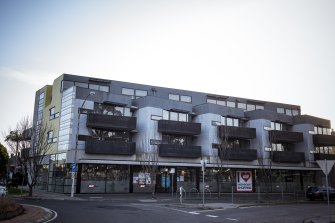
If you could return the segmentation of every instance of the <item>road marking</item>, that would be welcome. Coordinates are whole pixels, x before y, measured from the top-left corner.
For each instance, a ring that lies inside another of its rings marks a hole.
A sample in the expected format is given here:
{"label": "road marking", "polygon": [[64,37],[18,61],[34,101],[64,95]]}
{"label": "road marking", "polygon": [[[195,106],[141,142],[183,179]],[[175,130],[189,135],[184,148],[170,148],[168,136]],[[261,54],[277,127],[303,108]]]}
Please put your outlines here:
{"label": "road marking", "polygon": [[207,217],[216,218],[219,216],[211,215],[206,215]]}
{"label": "road marking", "polygon": [[190,214],[199,215],[201,213],[195,212],[187,212]]}
{"label": "road marking", "polygon": [[244,209],[255,208],[264,207],[262,206],[249,206],[247,207],[240,207],[240,209]]}
{"label": "road marking", "polygon": [[236,219],[230,218],[226,218],[227,220],[234,221],[239,221]]}
{"label": "road marking", "polygon": [[218,209],[204,210],[195,211],[200,213],[205,212],[213,212],[222,210],[226,210],[224,208],[220,208]]}

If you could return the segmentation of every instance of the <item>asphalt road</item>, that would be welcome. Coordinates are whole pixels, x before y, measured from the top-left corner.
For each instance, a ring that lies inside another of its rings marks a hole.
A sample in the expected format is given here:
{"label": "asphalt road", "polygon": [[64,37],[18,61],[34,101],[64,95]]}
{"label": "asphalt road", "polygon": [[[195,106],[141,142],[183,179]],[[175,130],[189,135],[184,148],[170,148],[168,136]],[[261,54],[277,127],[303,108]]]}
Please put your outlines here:
{"label": "asphalt road", "polygon": [[[58,217],[50,223],[101,223],[105,223],[109,222],[118,223],[174,223],[178,222],[187,223],[220,223],[225,222],[262,223],[283,223],[296,223],[301,222],[305,219],[318,216],[328,216],[328,208],[326,202],[311,202],[303,204],[251,206],[219,210],[207,210],[191,207],[182,207],[178,204],[168,203],[140,202],[93,201],[44,200],[22,200],[21,203],[32,204],[42,206],[57,211]],[[335,205],[331,204],[330,209],[333,214],[335,213]]]}

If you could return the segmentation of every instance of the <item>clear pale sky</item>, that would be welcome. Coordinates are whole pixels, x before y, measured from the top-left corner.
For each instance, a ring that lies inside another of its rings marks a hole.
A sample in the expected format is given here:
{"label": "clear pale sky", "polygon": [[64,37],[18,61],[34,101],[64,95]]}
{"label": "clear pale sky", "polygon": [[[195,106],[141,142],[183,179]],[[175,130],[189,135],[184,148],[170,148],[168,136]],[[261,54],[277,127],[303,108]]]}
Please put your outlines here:
{"label": "clear pale sky", "polygon": [[48,0],[0,0],[0,100],[1,104],[0,127],[0,142],[3,142],[2,132],[14,127],[23,116],[32,115],[35,91],[47,84],[51,84],[54,79],[63,73],[97,77],[115,80],[248,98],[300,105],[304,114],[330,119],[335,127],[335,103],[334,96],[335,72],[335,0],[280,0],[276,1],[228,0],[168,0],[101,1]]}

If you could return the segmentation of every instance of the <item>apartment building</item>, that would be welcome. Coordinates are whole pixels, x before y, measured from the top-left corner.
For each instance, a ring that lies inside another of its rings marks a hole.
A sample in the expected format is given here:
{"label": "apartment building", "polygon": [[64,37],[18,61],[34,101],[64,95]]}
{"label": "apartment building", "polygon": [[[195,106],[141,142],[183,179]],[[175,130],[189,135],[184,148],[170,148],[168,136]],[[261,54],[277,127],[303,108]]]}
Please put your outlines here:
{"label": "apartment building", "polygon": [[[213,192],[229,192],[233,189],[237,192],[255,192],[257,187],[267,191],[276,191],[281,190],[289,192],[302,190],[308,186],[325,184],[325,177],[315,160],[335,160],[335,135],[332,134],[330,120],[301,114],[301,106],[197,92],[73,75],[64,74],[54,80],[53,85],[47,85],[36,92],[34,115],[34,123],[48,122],[53,126],[47,136],[52,149],[49,155],[50,162],[44,166],[48,177],[42,182],[48,191],[63,193],[71,193],[71,177],[75,176],[75,193],[136,193],[149,192],[155,180],[156,192],[175,192],[182,186],[187,192],[207,190]],[[330,174],[331,182],[334,186],[334,170]],[[155,176],[149,173],[155,168]],[[202,160],[207,166],[202,169]]]}

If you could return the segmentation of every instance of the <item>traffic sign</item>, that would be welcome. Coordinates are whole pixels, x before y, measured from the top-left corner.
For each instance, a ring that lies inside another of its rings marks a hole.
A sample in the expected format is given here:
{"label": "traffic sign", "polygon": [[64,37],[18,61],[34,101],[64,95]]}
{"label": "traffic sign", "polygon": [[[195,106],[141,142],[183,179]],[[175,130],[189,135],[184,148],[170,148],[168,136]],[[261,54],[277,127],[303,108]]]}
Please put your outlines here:
{"label": "traffic sign", "polygon": [[326,176],[327,175],[328,175],[335,163],[335,160],[318,160],[316,161],[317,163],[320,167]]}
{"label": "traffic sign", "polygon": [[73,163],[72,162],[71,167],[72,172],[76,172],[76,163]]}

